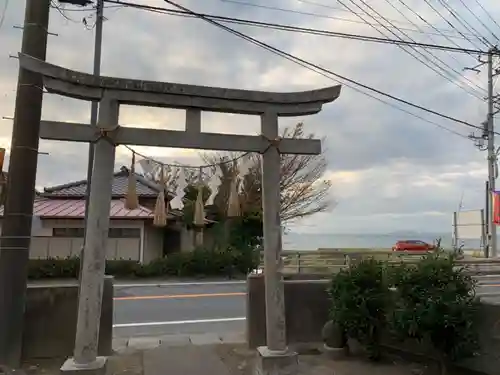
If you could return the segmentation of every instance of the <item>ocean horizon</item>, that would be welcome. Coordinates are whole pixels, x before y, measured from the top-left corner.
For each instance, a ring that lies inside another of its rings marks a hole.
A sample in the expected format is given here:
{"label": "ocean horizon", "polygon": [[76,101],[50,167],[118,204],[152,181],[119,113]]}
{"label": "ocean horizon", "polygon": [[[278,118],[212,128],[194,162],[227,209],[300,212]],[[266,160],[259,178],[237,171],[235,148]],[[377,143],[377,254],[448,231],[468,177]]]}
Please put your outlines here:
{"label": "ocean horizon", "polygon": [[[390,248],[399,240],[421,240],[431,244],[441,237],[441,246],[448,249],[452,248],[452,235],[443,233],[432,233],[402,232],[383,234],[345,234],[311,233],[301,233],[294,231],[295,232],[285,233],[283,237],[283,250],[316,250],[319,248]],[[465,249],[479,249],[481,246],[480,239],[475,240],[464,240]]]}

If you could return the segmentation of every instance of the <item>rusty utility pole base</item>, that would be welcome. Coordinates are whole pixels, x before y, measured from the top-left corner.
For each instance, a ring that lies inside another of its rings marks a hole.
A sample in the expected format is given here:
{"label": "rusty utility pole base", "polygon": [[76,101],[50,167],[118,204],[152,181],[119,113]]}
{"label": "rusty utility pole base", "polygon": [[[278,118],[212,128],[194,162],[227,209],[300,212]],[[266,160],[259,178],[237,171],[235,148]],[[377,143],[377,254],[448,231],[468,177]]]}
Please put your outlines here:
{"label": "rusty utility pole base", "polygon": [[105,375],[107,366],[107,357],[97,357],[95,361],[91,363],[87,364],[80,364],[75,362],[73,358],[68,358],[61,367],[60,370],[61,375]]}
{"label": "rusty utility pole base", "polygon": [[257,347],[257,359],[254,371],[254,375],[298,375],[298,354],[295,352],[287,350],[283,352],[275,352],[270,350],[266,347]]}

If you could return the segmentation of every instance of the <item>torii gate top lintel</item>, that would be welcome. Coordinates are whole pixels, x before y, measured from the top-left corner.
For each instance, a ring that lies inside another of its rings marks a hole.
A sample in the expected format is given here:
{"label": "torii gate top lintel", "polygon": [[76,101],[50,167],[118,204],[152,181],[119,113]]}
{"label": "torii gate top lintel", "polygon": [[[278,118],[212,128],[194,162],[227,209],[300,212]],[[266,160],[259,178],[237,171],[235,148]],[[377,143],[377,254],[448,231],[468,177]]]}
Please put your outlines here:
{"label": "torii gate top lintel", "polygon": [[103,76],[99,77],[85,73],[71,70],[19,53],[19,59],[21,67],[43,75],[45,88],[50,92],[80,99],[93,101],[102,100],[104,90],[122,104],[127,104],[164,107],[169,108],[196,108],[209,111],[260,115],[270,109],[279,116],[298,116],[314,114],[321,111],[322,105],[334,101],[339,97],[341,89],[340,85],[328,87],[322,89],[299,92],[270,92],[223,88],[164,82],[149,81]]}

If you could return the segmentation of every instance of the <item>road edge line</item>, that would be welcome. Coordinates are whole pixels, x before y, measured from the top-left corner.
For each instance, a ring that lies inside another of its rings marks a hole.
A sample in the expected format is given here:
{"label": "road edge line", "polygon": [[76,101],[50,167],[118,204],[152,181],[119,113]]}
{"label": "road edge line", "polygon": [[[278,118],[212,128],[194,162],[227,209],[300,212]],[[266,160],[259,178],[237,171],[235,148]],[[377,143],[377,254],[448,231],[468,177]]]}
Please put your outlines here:
{"label": "road edge line", "polygon": [[225,318],[203,319],[192,320],[174,321],[152,322],[123,323],[113,324],[113,328],[127,328],[138,327],[159,326],[172,325],[195,324],[220,323],[228,322],[245,321],[247,317],[236,317],[232,318]]}
{"label": "road edge line", "polygon": [[119,283],[114,283],[114,288],[129,288],[138,287],[136,288],[145,287],[164,287],[187,286],[195,286],[218,285],[233,285],[244,284],[247,282],[244,280],[240,280],[236,281],[223,281],[201,282],[177,282],[155,283],[131,283],[125,284]]}

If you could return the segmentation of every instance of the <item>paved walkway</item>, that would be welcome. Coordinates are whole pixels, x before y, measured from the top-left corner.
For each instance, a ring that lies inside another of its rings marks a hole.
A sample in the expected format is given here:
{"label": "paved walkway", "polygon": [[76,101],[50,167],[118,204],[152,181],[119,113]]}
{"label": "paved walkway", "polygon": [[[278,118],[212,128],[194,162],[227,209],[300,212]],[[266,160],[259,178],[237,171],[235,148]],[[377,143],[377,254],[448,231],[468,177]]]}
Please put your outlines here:
{"label": "paved walkway", "polygon": [[[178,345],[171,343],[169,344],[161,344],[152,349],[142,350],[133,350],[131,346],[108,360],[108,375],[254,375],[254,369],[255,351],[247,349],[245,344]],[[364,360],[353,358],[334,361],[326,357],[318,351],[314,354],[309,353],[299,355],[299,375],[420,375],[425,373],[425,367],[418,364],[395,361],[375,364]]]}
{"label": "paved walkway", "polygon": [[[162,336],[157,338],[149,337],[130,339],[126,343],[115,341],[115,354],[108,358],[107,375],[254,375],[254,364],[257,352],[248,349],[245,343],[228,343],[229,340],[241,340],[241,334],[232,336],[217,337],[206,335],[196,335],[188,336],[183,339]],[[417,364],[394,360],[376,364],[357,358],[347,358],[343,360],[331,360],[319,351],[309,348],[299,352],[299,375],[420,375],[427,374],[425,366]],[[26,375],[60,375],[61,360],[40,361],[25,364],[24,368]],[[211,340],[215,343],[205,344]]]}
{"label": "paved walkway", "polygon": [[245,337],[244,333],[238,332],[231,332],[222,334],[210,333],[185,335],[181,334],[143,337],[119,338],[113,339],[113,350],[118,353],[120,353],[132,350],[145,350],[154,349],[160,346],[168,347],[213,345],[224,344],[245,344]]}

